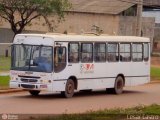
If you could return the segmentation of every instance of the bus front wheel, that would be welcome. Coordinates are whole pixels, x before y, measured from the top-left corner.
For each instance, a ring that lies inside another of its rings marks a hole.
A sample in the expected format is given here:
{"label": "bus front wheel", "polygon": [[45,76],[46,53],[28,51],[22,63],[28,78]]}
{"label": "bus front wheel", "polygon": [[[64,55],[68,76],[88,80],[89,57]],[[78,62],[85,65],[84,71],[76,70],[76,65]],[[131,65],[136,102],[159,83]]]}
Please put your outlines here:
{"label": "bus front wheel", "polygon": [[34,90],[30,90],[29,93],[34,96],[38,96],[40,92],[41,91]]}
{"label": "bus front wheel", "polygon": [[67,80],[66,87],[65,86],[65,91],[63,91],[60,93],[64,96],[62,97],[69,98],[73,97],[74,93],[75,85],[73,80],[72,79],[68,79],[70,80]]}

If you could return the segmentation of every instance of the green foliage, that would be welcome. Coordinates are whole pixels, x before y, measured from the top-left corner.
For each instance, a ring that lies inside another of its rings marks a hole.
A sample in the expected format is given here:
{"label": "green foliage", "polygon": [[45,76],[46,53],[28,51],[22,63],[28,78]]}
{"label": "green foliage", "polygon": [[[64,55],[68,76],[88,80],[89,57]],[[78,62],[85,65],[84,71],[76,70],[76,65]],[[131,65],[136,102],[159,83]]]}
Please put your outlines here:
{"label": "green foliage", "polygon": [[9,22],[11,26],[11,28],[15,34],[20,33],[23,31],[24,27],[32,21],[32,20],[41,16],[45,17],[45,21],[46,20],[48,16],[52,14],[52,15],[56,15],[59,17],[59,21],[60,20],[65,17],[64,16],[65,11],[69,10],[71,8],[71,4],[67,1],[69,0],[1,0],[0,3],[0,17],[1,17]]}
{"label": "green foliage", "polygon": [[145,106],[143,105],[137,106],[133,108],[128,108],[124,109],[120,108],[114,109],[108,109],[95,112],[91,113],[94,114],[99,114],[103,115],[108,114],[116,114],[114,115],[119,114],[145,114],[150,115],[148,114],[156,115],[160,115],[160,105],[153,104],[149,106]]}
{"label": "green foliage", "polygon": [[11,57],[8,57],[0,56],[0,72],[9,71],[10,70],[11,62]]}
{"label": "green foliage", "polygon": [[153,105],[146,107],[146,106],[141,110],[145,113],[144,114],[156,115],[160,115],[160,105],[153,104]]}
{"label": "green foliage", "polygon": [[10,77],[8,76],[0,76],[0,89],[4,89],[9,87],[9,83]]}
{"label": "green foliage", "polygon": [[154,80],[160,80],[160,68],[158,67],[151,67],[151,79]]}

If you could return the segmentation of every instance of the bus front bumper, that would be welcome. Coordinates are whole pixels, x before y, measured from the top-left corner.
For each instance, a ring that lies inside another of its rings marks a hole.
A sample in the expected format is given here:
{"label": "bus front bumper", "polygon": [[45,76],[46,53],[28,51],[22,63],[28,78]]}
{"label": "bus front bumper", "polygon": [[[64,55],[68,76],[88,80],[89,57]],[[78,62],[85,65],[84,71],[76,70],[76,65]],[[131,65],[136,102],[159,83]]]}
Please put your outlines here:
{"label": "bus front bumper", "polygon": [[23,83],[15,81],[10,81],[10,88],[16,88],[28,90],[33,90],[48,91],[52,91],[52,84],[46,84],[32,83]]}

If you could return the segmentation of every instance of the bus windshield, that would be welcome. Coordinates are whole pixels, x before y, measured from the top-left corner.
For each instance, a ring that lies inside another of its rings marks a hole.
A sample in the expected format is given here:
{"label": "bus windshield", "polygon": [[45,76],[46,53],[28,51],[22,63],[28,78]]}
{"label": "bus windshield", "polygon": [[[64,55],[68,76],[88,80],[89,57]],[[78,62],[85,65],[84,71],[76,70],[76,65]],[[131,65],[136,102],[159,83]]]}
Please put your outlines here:
{"label": "bus windshield", "polygon": [[26,71],[43,72],[52,72],[53,68],[53,48],[49,46],[35,45],[26,45],[23,44],[19,45],[13,45],[12,48],[12,60],[11,69],[13,70]]}

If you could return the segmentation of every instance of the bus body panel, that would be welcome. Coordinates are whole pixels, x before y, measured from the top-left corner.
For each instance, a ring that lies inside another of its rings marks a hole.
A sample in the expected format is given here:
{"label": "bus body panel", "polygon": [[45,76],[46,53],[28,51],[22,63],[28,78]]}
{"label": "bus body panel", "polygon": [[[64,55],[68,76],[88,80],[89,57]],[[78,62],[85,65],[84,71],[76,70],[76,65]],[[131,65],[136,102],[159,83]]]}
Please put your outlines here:
{"label": "bus body panel", "polygon": [[54,38],[49,37],[35,36],[20,35],[17,35],[14,39],[14,43],[12,44],[26,44],[30,45],[28,44],[33,45],[44,45],[53,46],[54,44]]}

